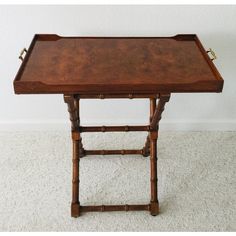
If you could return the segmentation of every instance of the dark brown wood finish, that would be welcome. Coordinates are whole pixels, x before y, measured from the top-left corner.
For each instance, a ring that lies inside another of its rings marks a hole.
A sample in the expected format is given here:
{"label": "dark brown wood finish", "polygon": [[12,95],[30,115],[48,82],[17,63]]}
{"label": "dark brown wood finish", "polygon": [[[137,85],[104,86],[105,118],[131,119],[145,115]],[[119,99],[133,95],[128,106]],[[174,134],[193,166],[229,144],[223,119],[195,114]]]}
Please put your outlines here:
{"label": "dark brown wood finish", "polygon": [[126,132],[133,131],[131,132],[138,131],[148,131],[150,130],[150,126],[149,125],[143,126],[131,126],[125,125],[127,126],[91,126],[87,127],[83,126],[80,126],[80,132],[119,132],[123,131]]}
{"label": "dark brown wood finish", "polygon": [[150,127],[151,130],[158,130],[159,128],[159,122],[161,119],[161,115],[164,110],[165,104],[165,103],[169,101],[170,97],[170,94],[162,94],[159,100],[158,105],[159,106],[155,107],[155,110],[151,120]]}
{"label": "dark brown wood finish", "polygon": [[[157,186],[157,147],[156,142],[157,142],[159,122],[161,119],[161,115],[164,110],[165,103],[169,101],[170,94],[159,94],[155,97],[159,97],[158,105],[156,106],[156,98],[150,98],[150,125],[142,126],[112,126],[90,127],[86,127],[80,126],[79,103],[80,96],[76,95],[64,95],[64,100],[68,106],[68,111],[70,115],[73,146],[73,163],[72,194],[71,215],[74,217],[78,217],[81,212],[96,211],[117,211],[140,210],[149,210],[151,215],[156,216],[159,212],[159,208]],[[105,205],[97,206],[81,206],[79,200],[79,159],[88,155],[126,155],[139,154],[145,156],[150,156],[150,162],[151,176],[150,180],[151,186],[151,197],[150,204],[146,205],[113,205],[103,206]],[[82,132],[114,132],[117,131],[121,131],[125,132],[132,131],[150,131],[144,148],[139,150],[87,150],[83,148],[82,141],[80,134]]]}
{"label": "dark brown wood finish", "polygon": [[98,206],[81,206],[81,212],[97,212],[114,211],[142,211],[144,210],[149,211],[150,209],[150,205],[102,205]]}
{"label": "dark brown wood finish", "polygon": [[[153,115],[155,111],[156,107],[156,99],[154,98],[150,98],[150,113],[149,122],[151,123]],[[143,148],[143,156],[147,156],[146,157],[150,155],[150,138],[148,134],[144,147]],[[149,129],[150,131],[150,127],[149,125]]]}
{"label": "dark brown wood finish", "polygon": [[161,116],[164,109],[165,103],[169,101],[170,95],[171,94],[160,94],[160,98],[159,99],[158,104],[156,107],[156,102],[152,101],[151,102],[150,111],[151,109],[150,127],[151,129],[149,133],[150,144],[150,148],[151,176],[151,180],[150,178],[151,184],[151,192],[150,211],[151,215],[156,216],[159,212],[159,206],[158,197],[157,186],[158,188],[157,181],[158,181],[157,174],[157,143],[159,124],[160,119],[161,121]]}
{"label": "dark brown wood finish", "polygon": [[151,94],[178,92],[222,92],[223,80],[196,35],[179,35],[172,37],[60,37],[56,35],[36,35],[34,38],[16,77],[14,83],[15,92],[19,94],[46,93],[78,94],[82,95],[97,94],[103,95],[112,93],[113,94]]}
{"label": "dark brown wood finish", "polygon": [[134,150],[130,149],[131,150],[126,150],[122,149],[124,150],[84,150],[84,154],[85,156],[88,155],[130,155],[135,154],[135,155],[139,154],[142,155],[143,153],[142,149],[138,150]]}
{"label": "dark brown wood finish", "polygon": [[72,182],[72,195],[71,212],[71,216],[74,217],[78,217],[80,214],[79,190],[79,168],[80,156],[81,152],[83,149],[82,144],[82,140],[80,136],[79,129],[80,122],[79,113],[79,100],[77,99],[72,95],[64,95],[64,100],[68,107],[68,111],[70,115],[71,127],[72,136],[73,148],[73,157],[72,161],[73,165]]}
{"label": "dark brown wood finish", "polygon": [[[79,217],[82,212],[97,211],[119,211],[148,210],[153,217],[159,213],[157,177],[157,140],[160,120],[166,104],[169,100],[171,92],[222,92],[223,80],[196,35],[179,35],[171,37],[62,37],[55,35],[35,35],[33,40],[28,50],[23,50],[26,54],[24,58],[22,52],[20,57],[23,61],[14,81],[14,89],[17,94],[64,93],[64,100],[67,105],[71,123],[71,131],[73,147],[72,190],[71,217]],[[84,206],[79,203],[79,168],[80,158],[90,155],[134,155],[150,156],[151,188],[151,198],[149,204],[135,205],[114,205]],[[129,99],[150,98],[150,113],[149,124],[140,126],[80,126],[79,99],[112,99],[114,98],[124,98]],[[83,148],[81,134],[83,132],[121,132],[137,131],[147,131],[148,135],[144,148],[136,150],[87,150]],[[157,106],[155,100],[159,98]]]}

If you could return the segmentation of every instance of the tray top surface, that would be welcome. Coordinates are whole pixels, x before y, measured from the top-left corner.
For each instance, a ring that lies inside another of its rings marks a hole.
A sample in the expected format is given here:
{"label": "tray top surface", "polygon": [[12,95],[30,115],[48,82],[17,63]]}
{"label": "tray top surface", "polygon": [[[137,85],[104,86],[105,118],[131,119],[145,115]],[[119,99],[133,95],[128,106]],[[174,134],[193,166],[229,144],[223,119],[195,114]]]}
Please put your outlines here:
{"label": "tray top surface", "polygon": [[33,40],[16,77],[14,83],[15,93],[118,93],[129,92],[138,93],[183,92],[221,92],[223,85],[223,80],[202,46],[196,35],[179,35],[172,37],[147,37],[147,38],[135,37],[62,37],[55,35],[35,35]]}

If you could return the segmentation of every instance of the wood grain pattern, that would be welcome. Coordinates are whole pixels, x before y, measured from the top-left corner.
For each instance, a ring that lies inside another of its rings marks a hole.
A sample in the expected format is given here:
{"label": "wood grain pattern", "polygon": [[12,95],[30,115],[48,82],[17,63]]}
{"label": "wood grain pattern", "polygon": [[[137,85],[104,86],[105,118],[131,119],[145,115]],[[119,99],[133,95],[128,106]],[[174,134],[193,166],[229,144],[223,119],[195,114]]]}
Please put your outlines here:
{"label": "wood grain pattern", "polygon": [[54,35],[36,35],[33,40],[14,82],[15,93],[59,93],[94,94],[125,93],[153,93],[157,94],[161,92],[221,92],[223,85],[223,81],[220,75],[204,49],[196,35],[178,35],[174,37],[74,37],[61,37]]}

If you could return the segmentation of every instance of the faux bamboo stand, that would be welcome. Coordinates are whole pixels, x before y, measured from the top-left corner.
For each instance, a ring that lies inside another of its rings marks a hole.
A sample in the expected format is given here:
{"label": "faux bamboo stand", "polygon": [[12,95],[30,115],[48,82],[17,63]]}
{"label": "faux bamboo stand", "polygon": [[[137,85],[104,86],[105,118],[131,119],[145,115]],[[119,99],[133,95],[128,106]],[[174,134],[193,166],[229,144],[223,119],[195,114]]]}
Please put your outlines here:
{"label": "faux bamboo stand", "polygon": [[[79,104],[80,96],[78,95],[64,95],[64,100],[68,107],[68,111],[70,115],[71,127],[73,146],[73,163],[72,196],[71,213],[73,217],[78,217],[81,212],[96,211],[120,211],[145,210],[150,211],[150,214],[154,216],[159,213],[159,206],[157,194],[157,150],[156,146],[158,134],[159,122],[166,103],[170,98],[170,94],[160,94],[156,96],[159,100],[157,107],[156,104],[156,98],[146,97],[150,99],[150,124],[145,126],[116,126],[86,127],[80,126]],[[81,206],[79,200],[79,162],[82,157],[89,155],[116,155],[119,154],[124,155],[135,154],[139,154],[146,157],[150,155],[150,160],[151,176],[150,180],[151,188],[151,199],[149,204],[143,205],[112,205],[90,206]],[[127,132],[130,131],[148,131],[149,133],[145,144],[143,148],[139,150],[85,150],[83,147],[81,135],[82,132]],[[124,99],[127,95],[123,95]],[[123,98],[120,95],[119,98]]]}
{"label": "faux bamboo stand", "polygon": [[[171,37],[62,37],[55,35],[35,35],[28,50],[23,49],[19,57],[23,61],[14,81],[14,89],[17,94],[64,94],[64,100],[67,105],[71,123],[71,133],[73,145],[73,157],[71,217],[79,217],[83,212],[98,211],[149,211],[152,216],[159,214],[157,164],[157,143],[160,120],[166,104],[169,100],[171,93],[216,92],[221,92],[223,87],[223,80],[212,61],[216,56],[212,50],[205,51],[198,37],[194,35],[178,35]],[[151,193],[150,202],[146,204],[122,205],[104,205],[94,206],[80,204],[79,197],[79,167],[80,159],[89,155],[133,155],[150,156],[150,177]],[[80,99],[150,99],[150,115],[149,124],[138,126],[80,126]],[[87,150],[83,147],[81,133],[86,132],[133,132],[146,131],[148,135],[144,146],[137,150]],[[212,58],[207,55],[211,52]]]}

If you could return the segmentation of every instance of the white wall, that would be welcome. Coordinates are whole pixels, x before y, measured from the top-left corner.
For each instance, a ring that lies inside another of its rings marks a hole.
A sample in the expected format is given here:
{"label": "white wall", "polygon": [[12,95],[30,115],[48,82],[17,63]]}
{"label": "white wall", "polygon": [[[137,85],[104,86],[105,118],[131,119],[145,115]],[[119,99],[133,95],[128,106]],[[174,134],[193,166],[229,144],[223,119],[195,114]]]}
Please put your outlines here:
{"label": "white wall", "polygon": [[[215,63],[225,81],[223,94],[173,94],[163,116],[162,129],[173,129],[202,130],[207,129],[220,130],[236,130],[236,78],[235,73],[236,63],[236,6],[178,6],[0,6],[0,130],[11,129],[68,128],[68,116],[62,95],[14,95],[12,83],[15,75],[20,65],[18,54],[23,47],[28,47],[35,33],[53,33],[63,36],[75,35],[86,36],[170,36],[180,33],[197,33],[205,48],[213,47],[218,57]],[[84,100],[82,104],[81,118],[83,123],[97,124],[142,123],[147,121],[148,113],[148,101],[142,100],[121,100],[117,101],[103,100],[92,101]]]}

